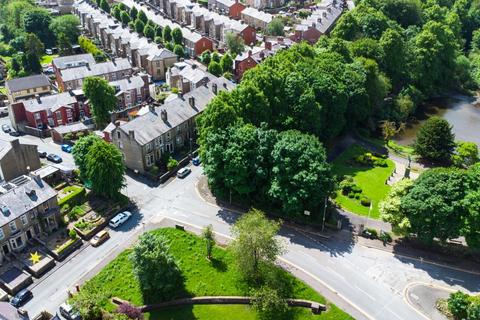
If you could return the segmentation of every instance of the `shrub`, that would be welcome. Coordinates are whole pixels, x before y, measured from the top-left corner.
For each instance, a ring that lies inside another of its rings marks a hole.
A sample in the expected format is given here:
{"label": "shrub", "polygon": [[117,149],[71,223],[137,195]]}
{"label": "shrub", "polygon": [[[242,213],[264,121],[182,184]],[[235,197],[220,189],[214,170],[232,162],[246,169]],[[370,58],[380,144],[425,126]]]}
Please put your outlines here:
{"label": "shrub", "polygon": [[73,240],[77,238],[77,233],[74,229],[70,229],[72,230],[69,230],[69,237]]}
{"label": "shrub", "polygon": [[468,320],[480,320],[480,301],[476,302],[472,302],[468,308],[467,310]]}
{"label": "shrub", "polygon": [[390,234],[387,232],[382,230],[380,233],[379,238],[378,236],[379,240],[380,240],[385,243],[389,243],[392,242],[392,238]]}
{"label": "shrub", "polygon": [[362,196],[360,200],[361,205],[365,206],[367,207],[371,205],[371,201],[368,197],[364,196]]}
{"label": "shrub", "polygon": [[70,188],[67,190],[73,190],[73,192],[72,192],[63,198],[58,201],[58,205],[61,207],[66,204],[70,206],[78,205],[83,203],[85,199],[86,192],[85,188],[81,187],[68,187],[64,189]]}
{"label": "shrub", "polygon": [[129,319],[143,319],[143,315],[140,309],[133,305],[128,303],[121,303],[117,308],[116,312],[122,314],[126,315]]}
{"label": "shrub", "polygon": [[341,190],[343,195],[347,195],[348,194],[352,191],[355,186],[355,183],[351,181],[347,180],[344,180],[340,182],[339,187]]}
{"label": "shrub", "polygon": [[451,294],[450,295],[448,299],[448,307],[455,319],[459,319],[458,320],[467,318],[467,312],[469,304],[470,304],[469,295],[459,291],[456,292]]}
{"label": "shrub", "polygon": [[378,233],[376,229],[371,228],[367,228],[363,230],[362,235],[365,237],[372,239],[377,239],[378,237]]}
{"label": "shrub", "polygon": [[288,310],[288,306],[285,300],[280,295],[278,291],[267,286],[263,286],[255,292],[254,296],[255,298],[253,304],[254,309],[257,311],[260,319],[282,319]]}
{"label": "shrub", "polygon": [[351,190],[352,192],[358,194],[362,192],[362,190],[359,186],[354,184]]}
{"label": "shrub", "polygon": [[73,138],[73,137],[72,133],[66,133],[63,137],[63,139],[67,141],[71,141]]}
{"label": "shrub", "polygon": [[64,204],[61,208],[60,211],[62,215],[65,214],[70,211],[70,206],[68,204]]}
{"label": "shrub", "polygon": [[354,199],[353,198],[355,197],[355,193],[351,192],[349,193],[348,194],[348,198]]}
{"label": "shrub", "polygon": [[359,200],[361,196],[361,194],[360,193],[356,193],[355,195],[355,199]]}
{"label": "shrub", "polygon": [[178,165],[178,161],[176,159],[170,158],[168,161],[167,166],[167,170],[169,170],[169,171],[173,169]]}
{"label": "shrub", "polygon": [[387,161],[384,159],[378,159],[374,161],[374,165],[380,167],[387,167],[388,165],[387,166]]}

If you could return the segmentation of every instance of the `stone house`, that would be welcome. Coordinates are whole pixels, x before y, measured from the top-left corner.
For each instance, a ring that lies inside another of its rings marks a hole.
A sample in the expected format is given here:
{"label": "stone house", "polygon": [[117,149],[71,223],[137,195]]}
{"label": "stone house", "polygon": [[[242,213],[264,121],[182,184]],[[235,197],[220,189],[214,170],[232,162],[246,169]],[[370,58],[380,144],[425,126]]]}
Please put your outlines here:
{"label": "stone house", "polygon": [[284,6],[286,2],[285,0],[245,0],[245,4],[250,7],[255,8],[261,10],[267,8],[276,8]]}
{"label": "stone house", "polygon": [[241,19],[247,24],[256,29],[258,29],[265,30],[268,24],[272,21],[273,17],[271,14],[258,10],[253,7],[248,7],[241,12]]}
{"label": "stone house", "polygon": [[117,112],[121,112],[132,108],[146,101],[150,96],[150,77],[146,74],[141,74],[130,78],[114,81],[109,84],[115,88],[117,99],[118,99]]}
{"label": "stone house", "polygon": [[11,140],[0,140],[0,181],[9,181],[21,175],[28,174],[28,172],[38,169],[41,165],[38,153],[38,149],[37,145],[32,144],[20,143],[18,138]]}
{"label": "stone house", "polygon": [[192,60],[184,60],[186,61],[177,62],[168,70],[166,79],[167,79],[166,83],[172,88],[176,88],[184,94],[203,86],[212,80],[217,78],[215,76],[204,70],[200,67]]}
{"label": "stone house", "polygon": [[234,0],[209,0],[208,3],[208,9],[216,11],[233,19],[239,20],[241,17],[241,13],[246,7],[245,5],[237,0],[233,1]]}
{"label": "stone house", "polygon": [[47,76],[42,74],[40,75],[34,75],[5,81],[5,87],[7,92],[7,96],[10,103],[13,103],[20,100],[30,98],[36,95],[40,95],[49,94],[52,88],[49,80]]}

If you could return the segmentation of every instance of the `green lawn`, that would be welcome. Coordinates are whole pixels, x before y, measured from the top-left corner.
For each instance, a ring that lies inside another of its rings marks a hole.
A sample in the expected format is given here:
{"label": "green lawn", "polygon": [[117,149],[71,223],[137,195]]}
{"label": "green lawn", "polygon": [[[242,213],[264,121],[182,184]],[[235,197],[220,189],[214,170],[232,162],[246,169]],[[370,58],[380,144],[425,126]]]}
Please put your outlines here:
{"label": "green lawn", "polygon": [[[184,278],[184,287],[177,289],[176,297],[216,295],[249,295],[251,289],[242,281],[238,272],[234,265],[234,260],[230,251],[218,247],[214,247],[212,263],[205,258],[205,246],[202,240],[193,234],[174,229],[167,228],[153,231],[154,234],[161,234],[167,237],[170,244],[171,253],[175,256]],[[104,290],[110,296],[116,296],[129,301],[137,305],[158,302],[155,297],[144,296],[139,283],[132,272],[132,266],[128,257],[131,250],[126,250],[110,263],[98,274],[84,285],[83,290]],[[249,306],[188,306],[180,308],[170,309],[152,313],[148,318],[158,320],[187,320],[191,319],[206,320],[240,319],[247,320],[257,318],[255,313]],[[277,279],[281,280],[284,288],[289,288],[291,297],[308,299],[320,302],[326,303],[325,299],[309,287],[285,271],[278,269]],[[288,319],[331,319],[340,320],[352,318],[332,304],[328,304],[329,311],[321,315],[312,315],[310,311],[302,308],[292,308]],[[114,306],[107,302],[103,306],[111,312]]]}
{"label": "green lawn", "polygon": [[[362,190],[362,194],[369,198],[373,201],[371,216],[373,218],[379,218],[378,204],[386,195],[391,187],[385,184],[385,182],[394,170],[394,164],[391,160],[387,159],[387,167],[381,167],[361,166],[351,163],[354,158],[365,153],[364,149],[358,146],[352,146],[342,153],[333,163],[333,172],[340,178],[345,175],[349,175],[353,177],[355,182]],[[344,195],[339,191],[337,191],[337,196],[335,200],[341,207],[353,213],[366,216],[368,215],[369,207],[362,205],[358,199],[352,199]]]}
{"label": "green lawn", "polygon": [[40,61],[41,65],[50,64],[52,63],[53,59],[59,56],[58,54],[55,54],[51,55],[45,55],[41,57]]}

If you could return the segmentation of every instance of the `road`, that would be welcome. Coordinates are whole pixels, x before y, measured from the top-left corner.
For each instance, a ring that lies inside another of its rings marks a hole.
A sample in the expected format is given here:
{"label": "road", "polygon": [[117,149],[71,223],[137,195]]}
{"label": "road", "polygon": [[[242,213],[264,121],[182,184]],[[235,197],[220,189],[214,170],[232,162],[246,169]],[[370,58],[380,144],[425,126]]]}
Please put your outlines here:
{"label": "road", "polygon": [[[386,252],[355,245],[352,241],[335,239],[321,240],[312,235],[289,229],[282,229],[280,237],[286,243],[287,252],[282,258],[301,269],[309,278],[309,283],[335,302],[343,306],[358,319],[426,319],[419,312],[410,307],[404,296],[404,290],[410,283],[419,282],[458,289],[462,288],[472,291],[480,291],[480,277],[478,276],[395,256]],[[206,202],[200,197],[195,186],[202,174],[201,168],[194,167],[192,173],[184,179],[174,179],[167,184],[158,187],[146,184],[140,179],[127,178],[127,187],[125,191],[137,204],[140,209],[129,222],[120,229],[111,232],[111,239],[98,248],[87,247],[58,270],[36,284],[32,290],[35,297],[25,306],[32,316],[44,309],[54,311],[67,297],[67,290],[89,276],[89,271],[97,269],[134,240],[136,235],[144,228],[143,224],[163,216],[179,220],[192,225],[201,226],[213,224],[215,231],[228,236],[230,232],[230,227],[239,215]]]}

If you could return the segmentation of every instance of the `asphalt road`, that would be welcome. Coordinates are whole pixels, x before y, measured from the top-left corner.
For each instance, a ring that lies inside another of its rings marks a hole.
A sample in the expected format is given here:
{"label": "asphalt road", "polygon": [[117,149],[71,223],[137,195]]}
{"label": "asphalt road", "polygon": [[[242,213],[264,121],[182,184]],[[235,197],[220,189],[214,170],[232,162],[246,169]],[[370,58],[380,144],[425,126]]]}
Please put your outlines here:
{"label": "asphalt road", "polygon": [[[413,320],[426,318],[408,304],[404,295],[405,287],[414,282],[422,282],[439,286],[480,291],[480,276],[466,273],[409,259],[394,256],[386,252],[355,245],[352,241],[335,239],[327,240],[289,229],[281,229],[281,236],[287,247],[287,252],[283,257],[286,261],[291,262],[309,276],[305,280],[320,290],[335,302],[346,306],[346,311],[351,313],[356,319],[406,319]],[[118,230],[111,231],[111,239],[98,248],[87,247],[58,270],[35,284],[33,291],[34,297],[25,307],[32,316],[44,309],[54,311],[67,297],[67,290],[72,288],[90,275],[91,271],[97,269],[130,244],[138,233],[143,231],[144,223],[148,225],[152,220],[164,217],[168,217],[196,226],[214,225],[215,231],[228,236],[231,224],[237,219],[237,214],[220,208],[204,201],[198,194],[195,186],[201,176],[201,168],[194,167],[192,173],[184,179],[174,179],[165,185],[158,187],[146,184],[140,179],[127,178],[127,187],[125,191],[137,204],[140,209],[128,223]]]}

